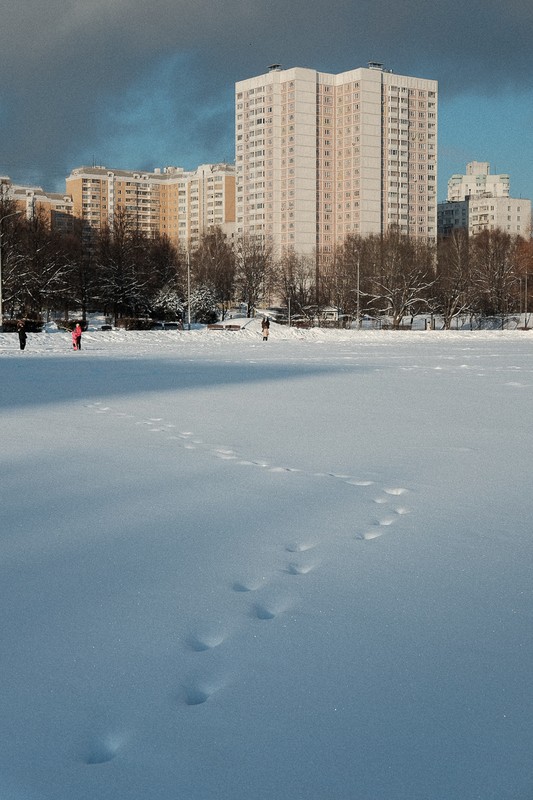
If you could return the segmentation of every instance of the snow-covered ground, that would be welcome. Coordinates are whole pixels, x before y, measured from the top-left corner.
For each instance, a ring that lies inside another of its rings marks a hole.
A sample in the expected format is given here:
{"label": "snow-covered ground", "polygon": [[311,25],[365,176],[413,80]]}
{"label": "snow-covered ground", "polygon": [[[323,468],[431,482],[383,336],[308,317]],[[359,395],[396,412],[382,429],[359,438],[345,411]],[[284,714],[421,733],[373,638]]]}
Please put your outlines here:
{"label": "snow-covered ground", "polygon": [[14,334],[0,334],[1,485],[0,799],[9,800],[531,800],[533,789],[533,505],[532,478],[533,333],[525,332],[290,331],[273,325],[269,343],[263,343],[255,321],[242,332],[87,332],[80,352],[72,352],[69,333],[30,334],[23,354]]}

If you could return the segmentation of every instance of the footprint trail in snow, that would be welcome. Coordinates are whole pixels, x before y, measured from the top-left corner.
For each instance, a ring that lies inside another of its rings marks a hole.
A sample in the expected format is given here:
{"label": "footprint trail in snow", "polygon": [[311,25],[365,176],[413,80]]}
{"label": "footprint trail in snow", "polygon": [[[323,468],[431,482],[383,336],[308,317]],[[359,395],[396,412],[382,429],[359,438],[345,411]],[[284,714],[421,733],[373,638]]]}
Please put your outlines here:
{"label": "footprint trail in snow", "polygon": [[[206,442],[192,430],[178,430],[177,426],[159,417],[137,418],[133,415],[114,411],[111,407],[95,401],[85,407],[97,414],[114,416],[145,430],[147,434],[163,436],[173,445],[187,452],[203,451],[224,462],[230,467],[248,467],[286,476],[293,474],[311,480],[338,481],[360,493],[370,494],[370,499],[379,513],[370,516],[366,523],[358,522],[348,540],[370,542],[386,535],[411,509],[403,503],[410,490],[402,486],[380,485],[374,480],[337,472],[311,472],[285,464],[271,464],[267,460],[241,453],[227,445],[214,445]],[[319,567],[320,561],[313,553],[323,543],[316,539],[288,541],[279,554],[281,565],[272,572],[278,578],[275,583],[272,576],[247,574],[245,570],[227,589],[242,597],[241,626],[271,623],[292,609],[295,603],[293,591],[294,581],[308,580]],[[224,679],[214,673],[204,672],[196,661],[196,668],[189,678],[184,680],[178,693],[181,703],[186,706],[200,706],[212,699],[224,685]],[[216,623],[207,620],[189,633],[184,642],[185,647],[197,660],[227,645],[229,634]],[[284,591],[284,580],[291,582],[291,591]]]}

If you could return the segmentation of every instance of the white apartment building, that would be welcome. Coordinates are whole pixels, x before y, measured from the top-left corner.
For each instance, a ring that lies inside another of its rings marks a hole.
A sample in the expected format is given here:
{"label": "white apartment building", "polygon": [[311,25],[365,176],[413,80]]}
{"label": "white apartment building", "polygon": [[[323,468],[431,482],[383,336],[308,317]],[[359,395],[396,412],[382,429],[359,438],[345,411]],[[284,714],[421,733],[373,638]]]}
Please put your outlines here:
{"label": "white apartment building", "polygon": [[467,229],[470,235],[476,234],[483,230],[501,230],[512,235],[518,235],[529,238],[531,231],[531,201],[527,199],[485,195],[478,197],[471,196],[461,200],[438,203],[438,228],[439,234],[448,235],[455,229]]}
{"label": "white apartment building", "polygon": [[359,68],[339,74],[328,74],[305,68],[282,69],[274,64],[266,74],[238,82],[235,87],[237,234],[254,234],[271,243],[277,256],[292,249],[299,255],[317,253],[320,260],[329,261],[336,245],[342,243],[347,234],[381,234],[393,225],[415,238],[436,239],[437,135],[438,82],[386,72],[380,64],[371,63],[368,68]]}
{"label": "white apartment building", "polygon": [[471,236],[483,230],[501,230],[512,235],[531,236],[531,201],[527,199],[510,197],[510,178],[508,174],[490,175],[490,163],[473,161],[467,164],[465,175],[453,174],[448,182],[448,200],[438,204],[437,215],[437,227],[440,235],[447,235],[457,229],[467,229]]}
{"label": "white apartment building", "polygon": [[510,178],[508,174],[502,174],[494,175],[490,174],[490,163],[473,161],[466,164],[466,174],[455,174],[450,177],[448,184],[447,201],[461,201],[468,197],[480,197],[484,195],[492,197],[509,197],[510,191]]}
{"label": "white apartment building", "polygon": [[235,170],[233,165],[224,164],[200,165],[195,171],[186,171],[182,168],[171,166],[151,172],[110,169],[103,166],[81,167],[74,169],[66,179],[66,189],[73,201],[73,213],[91,228],[98,230],[112,224],[115,214],[121,211],[126,213],[140,231],[148,235],[157,233],[167,235],[175,245],[193,246],[198,242],[202,234],[215,227],[220,227],[228,237],[233,237],[235,224]]}

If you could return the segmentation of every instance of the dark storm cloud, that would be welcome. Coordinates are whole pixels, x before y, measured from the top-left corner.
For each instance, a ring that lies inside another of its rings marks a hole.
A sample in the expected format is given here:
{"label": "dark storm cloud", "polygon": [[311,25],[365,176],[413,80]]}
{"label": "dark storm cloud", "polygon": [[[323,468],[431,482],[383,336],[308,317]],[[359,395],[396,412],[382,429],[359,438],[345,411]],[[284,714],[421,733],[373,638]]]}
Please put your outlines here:
{"label": "dark storm cloud", "polygon": [[379,60],[396,72],[439,79],[442,96],[469,91],[489,93],[505,89],[523,90],[533,65],[530,36],[533,20],[533,4],[525,0],[433,3],[413,0],[392,3],[381,0],[338,0],[334,4],[318,0],[271,0],[187,0],[47,0],[25,0],[19,3],[3,0],[0,31],[0,171],[19,181],[61,185],[66,174],[93,154],[100,160],[114,159],[112,166],[149,167],[166,162],[192,167],[201,162],[232,158],[233,82],[265,71],[271,62],[335,72],[365,65],[368,60]]}

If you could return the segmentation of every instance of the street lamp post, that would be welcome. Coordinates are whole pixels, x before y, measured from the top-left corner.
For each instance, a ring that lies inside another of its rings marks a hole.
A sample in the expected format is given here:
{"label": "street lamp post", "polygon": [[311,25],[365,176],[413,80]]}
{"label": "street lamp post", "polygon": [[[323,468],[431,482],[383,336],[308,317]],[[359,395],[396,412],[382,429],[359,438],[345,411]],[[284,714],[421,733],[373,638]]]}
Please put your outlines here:
{"label": "street lamp post", "polygon": [[0,217],[0,332],[4,331],[3,330],[3,306],[2,283],[2,246],[3,234],[2,227],[4,220],[22,213],[25,213],[21,210],[18,210]]}
{"label": "street lamp post", "polygon": [[524,329],[528,331],[528,272],[526,268],[525,275],[525,280],[524,303]]}
{"label": "street lamp post", "polygon": [[361,328],[360,305],[360,254],[358,251],[357,264],[356,286],[357,290],[357,310],[356,308],[357,316],[357,328]]}
{"label": "street lamp post", "polygon": [[191,305],[190,301],[191,289],[190,259],[190,252],[191,251],[187,250],[187,293],[188,299],[187,303],[188,323],[188,331],[192,330],[191,329]]}

